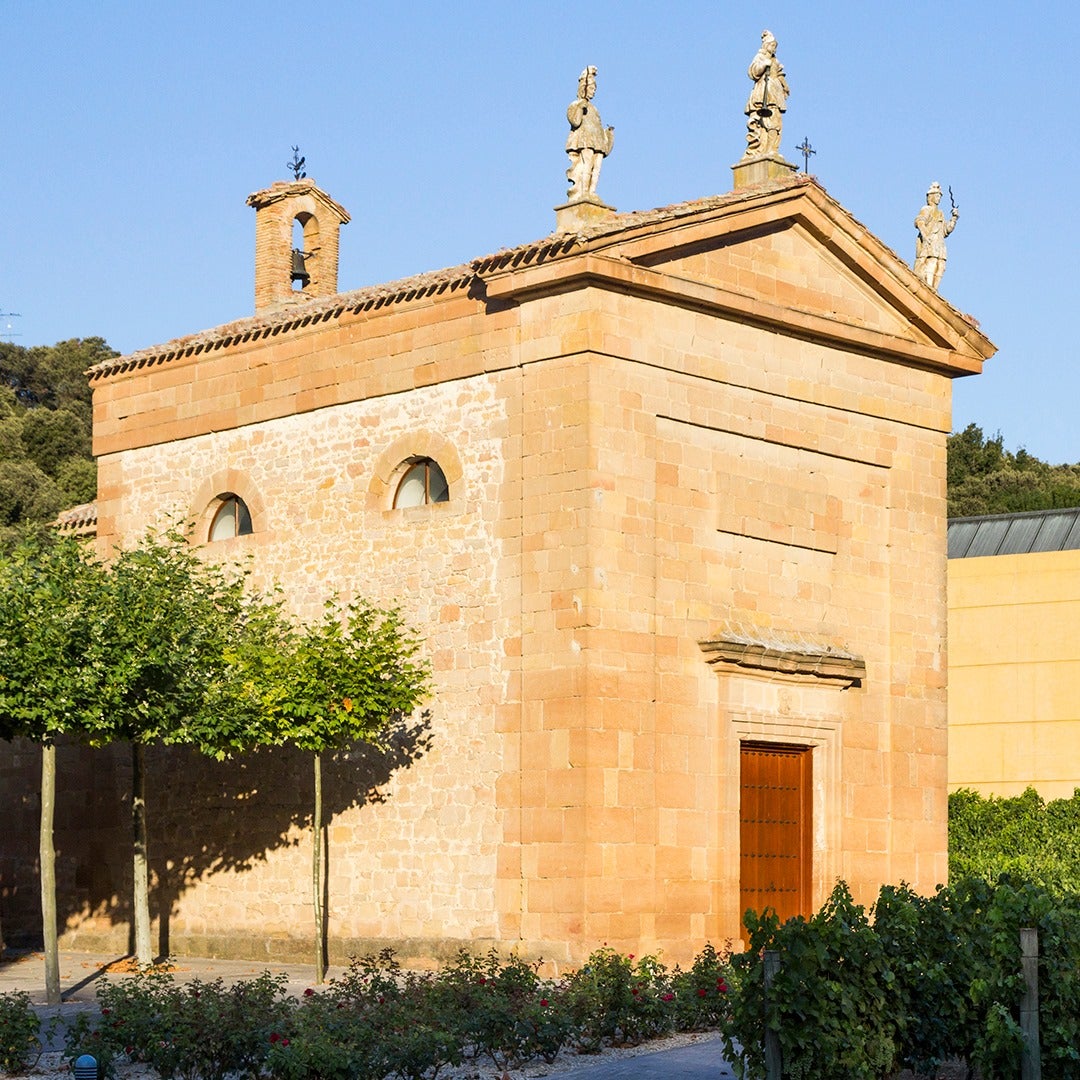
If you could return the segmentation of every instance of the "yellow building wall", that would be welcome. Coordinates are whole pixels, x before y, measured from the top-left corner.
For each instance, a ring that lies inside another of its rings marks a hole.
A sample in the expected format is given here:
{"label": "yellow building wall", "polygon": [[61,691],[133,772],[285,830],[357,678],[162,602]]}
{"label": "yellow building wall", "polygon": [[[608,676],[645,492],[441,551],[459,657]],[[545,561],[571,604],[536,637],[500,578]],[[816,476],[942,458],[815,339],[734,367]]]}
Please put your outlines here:
{"label": "yellow building wall", "polygon": [[948,567],[949,644],[949,789],[969,788],[986,795],[1012,796],[1033,785],[1045,799],[1070,797],[1080,778],[1080,550],[952,559]]}

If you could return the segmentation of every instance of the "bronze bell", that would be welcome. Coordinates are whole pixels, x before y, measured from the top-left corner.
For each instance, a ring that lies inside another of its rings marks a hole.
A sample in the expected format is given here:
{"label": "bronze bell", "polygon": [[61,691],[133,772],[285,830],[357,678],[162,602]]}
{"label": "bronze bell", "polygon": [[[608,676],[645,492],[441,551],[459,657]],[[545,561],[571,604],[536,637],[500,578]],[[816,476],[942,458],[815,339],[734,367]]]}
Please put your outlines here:
{"label": "bronze bell", "polygon": [[305,262],[306,254],[299,249],[293,248],[292,254],[291,282],[294,283],[300,282],[301,288],[306,288],[310,282],[310,275],[306,269]]}

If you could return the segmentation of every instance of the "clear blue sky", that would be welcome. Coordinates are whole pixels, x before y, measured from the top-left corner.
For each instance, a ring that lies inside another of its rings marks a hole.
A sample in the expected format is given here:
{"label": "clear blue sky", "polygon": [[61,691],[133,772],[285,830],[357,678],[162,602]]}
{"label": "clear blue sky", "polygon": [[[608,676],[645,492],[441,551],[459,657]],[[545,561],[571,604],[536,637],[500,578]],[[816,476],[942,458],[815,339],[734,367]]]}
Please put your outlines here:
{"label": "clear blue sky", "polygon": [[0,259],[0,311],[16,313],[13,342],[30,345],[97,334],[124,353],[242,317],[252,311],[254,212],[244,205],[247,194],[286,177],[291,144],[299,144],[313,178],[352,213],[342,236],[340,287],[346,290],[460,262],[549,234],[565,190],[565,111],[586,63],[599,67],[597,106],[618,134],[598,192],[620,210],[643,209],[726,191],[744,144],[747,67],[766,25],[775,33],[792,90],[782,146],[791,161],[804,134],[818,151],[810,167],[833,197],[905,259],[913,258],[913,219],[932,179],[953,187],[961,212],[940,292],[960,310],[974,315],[1000,350],[982,375],[955,383],[955,426],[974,422],[1049,461],[1080,461],[1080,358],[1074,336],[1080,221],[1073,195],[1080,172],[1080,81],[1074,73],[1080,14],[1070,3],[774,2],[769,4],[612,2],[290,3],[9,0],[0,9],[3,76]]}

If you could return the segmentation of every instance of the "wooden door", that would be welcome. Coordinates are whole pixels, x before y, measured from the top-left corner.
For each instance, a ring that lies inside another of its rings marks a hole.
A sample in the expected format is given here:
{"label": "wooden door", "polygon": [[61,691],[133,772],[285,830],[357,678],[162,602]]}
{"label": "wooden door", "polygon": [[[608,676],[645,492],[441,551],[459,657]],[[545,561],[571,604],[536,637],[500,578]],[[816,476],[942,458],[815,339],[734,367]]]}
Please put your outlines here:
{"label": "wooden door", "polygon": [[740,912],[772,907],[783,920],[798,914],[810,915],[812,812],[812,753],[810,748],[767,744],[742,743],[740,758]]}

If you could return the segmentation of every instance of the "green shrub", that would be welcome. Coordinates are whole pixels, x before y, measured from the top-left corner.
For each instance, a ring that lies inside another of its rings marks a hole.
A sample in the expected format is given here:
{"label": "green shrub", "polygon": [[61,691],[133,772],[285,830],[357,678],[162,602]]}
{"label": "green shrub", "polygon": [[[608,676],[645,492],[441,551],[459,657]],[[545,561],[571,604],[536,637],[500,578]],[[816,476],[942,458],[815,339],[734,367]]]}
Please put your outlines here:
{"label": "green shrub", "polygon": [[[764,1076],[762,1024],[778,1034],[785,1076],[878,1078],[903,1065],[928,1074],[947,1057],[962,1056],[985,1077],[1019,1075],[1023,1043],[1018,1011],[1024,987],[1021,969],[1020,929],[1034,927],[1039,933],[1040,1036],[1043,1080],[1073,1080],[1080,1075],[1080,897],[1060,897],[1042,886],[1003,877],[994,884],[976,876],[924,898],[905,886],[883,888],[873,909],[872,923],[841,882],[817,916],[780,923],[774,913],[747,914],[749,950],[731,961],[730,1011],[719,1015],[726,1050],[740,1077]],[[763,984],[763,950],[778,950],[782,965],[766,1003]]]}
{"label": "green shrub", "polygon": [[64,1035],[65,1041],[63,1056],[67,1061],[69,1069],[73,1069],[74,1062],[84,1054],[91,1054],[98,1063],[98,1077],[107,1078],[114,1076],[117,1053],[114,1043],[109,1038],[103,1038],[101,1025],[93,1021],[90,1014],[83,1012],[78,1012],[66,1027]]}
{"label": "green shrub", "polygon": [[[445,1001],[436,991],[435,974],[403,971],[392,950],[386,949],[377,955],[351,959],[347,972],[324,992],[304,997],[294,1020],[295,1030],[275,1043],[270,1066],[273,1075],[288,1078],[325,1075],[332,1080],[341,1068],[357,1080],[395,1076],[408,1080],[435,1075],[447,1064],[458,1064],[464,1056],[460,1017],[446,1007]],[[320,1017],[331,1012],[343,1014],[334,1018],[336,1036],[349,1038],[349,1047],[332,1048],[321,1045],[329,1040],[319,1029]]]}
{"label": "green shrub", "polygon": [[1080,895],[1080,788],[1069,798],[1045,802],[1034,789],[1028,788],[1023,794],[1009,798],[993,796],[986,798],[971,790],[956,791],[949,796],[949,863],[951,881],[979,876],[993,883],[1005,876],[1043,886],[1058,895]]}
{"label": "green shrub", "polygon": [[123,1061],[145,1064],[164,1080],[218,1080],[267,1077],[273,1080],[431,1080],[447,1066],[469,1059],[488,1059],[498,1070],[517,1068],[539,1058],[552,1062],[565,1045],[589,1052],[610,1044],[634,1044],[674,1029],[704,1030],[728,1009],[726,959],[708,946],[688,971],[669,971],[656,957],[633,958],[605,948],[594,953],[580,970],[561,982],[539,978],[538,963],[502,958],[493,950],[479,957],[462,951],[439,972],[404,971],[391,950],[352,960],[344,974],[319,992],[309,988],[298,1000],[285,996],[283,979],[268,974],[227,987],[219,980],[176,985],[171,975],[150,974],[102,984],[98,992],[100,1016],[79,1015],[69,1027],[65,1052],[70,1062],[83,1053],[93,1053],[106,1077]]}
{"label": "green shrub", "polygon": [[647,956],[635,962],[633,955],[624,955],[606,947],[592,953],[582,968],[569,976],[562,996],[579,1050],[586,1053],[596,1053],[605,1045],[635,1044],[673,1029],[675,1022],[674,994],[667,971],[655,957]]}
{"label": "green shrub", "polygon": [[27,1071],[37,1062],[41,1052],[41,1044],[39,1036],[40,1022],[27,993],[19,991],[0,994],[0,1073],[17,1074]]}
{"label": "green shrub", "polygon": [[[764,1077],[762,1022],[778,1036],[786,1077],[843,1078],[847,1080],[877,1080],[890,1072],[897,1058],[896,1023],[889,1009],[888,986],[894,980],[880,941],[861,906],[854,902],[845,884],[839,883],[819,913],[807,920],[796,918],[781,924],[773,912],[745,915],[749,939],[748,951],[732,959],[734,981],[731,1013],[722,1031],[725,1050],[739,1076]],[[762,959],[765,949],[781,952],[782,965],[766,1000]]]}
{"label": "green shrub", "polygon": [[1080,897],[1063,898],[1038,885],[1005,877],[992,886],[976,878],[957,883],[947,891],[961,918],[968,947],[972,952],[972,974],[969,993],[975,1018],[970,1060],[985,1076],[1018,1075],[1023,1043],[1019,1020],[1019,1005],[1023,992],[1021,965],[1020,928],[1036,928],[1039,936],[1039,996],[1042,1073],[1044,1080],[1070,1080],[1080,1074]]}
{"label": "green shrub", "polygon": [[483,957],[476,957],[463,950],[434,978],[431,989],[433,1009],[460,1036],[463,1051],[474,1057],[487,1057],[496,1066],[514,1068],[539,1056],[551,1061],[570,1036],[571,1028],[559,986],[541,981],[537,973],[538,964],[530,964],[518,958],[502,962],[493,948]]}
{"label": "green shrub", "polygon": [[905,885],[883,887],[873,909],[873,927],[889,965],[888,1010],[896,1025],[900,1065],[918,1073],[933,1075],[938,1065],[952,1056],[969,1056],[973,1047],[973,1015],[969,993],[980,942],[972,939],[964,924],[964,917],[952,905],[949,894],[939,890],[934,897],[921,896]]}
{"label": "green shrub", "polygon": [[229,1074],[257,1077],[269,1050],[268,1035],[284,1024],[295,1003],[284,995],[285,977],[267,974],[226,987],[221,978],[208,983],[197,979],[179,987],[169,974],[140,975],[116,983],[104,982],[97,995],[101,1015],[95,1024],[84,1017],[68,1031],[65,1054],[71,1061],[85,1051],[97,1057],[103,1075],[111,1075],[117,1058],[148,1064],[164,1080],[224,1080]]}

